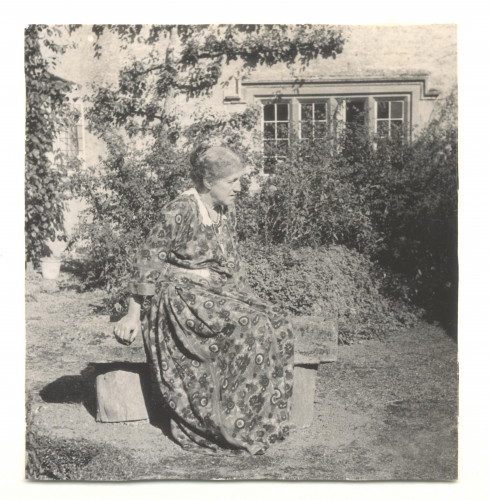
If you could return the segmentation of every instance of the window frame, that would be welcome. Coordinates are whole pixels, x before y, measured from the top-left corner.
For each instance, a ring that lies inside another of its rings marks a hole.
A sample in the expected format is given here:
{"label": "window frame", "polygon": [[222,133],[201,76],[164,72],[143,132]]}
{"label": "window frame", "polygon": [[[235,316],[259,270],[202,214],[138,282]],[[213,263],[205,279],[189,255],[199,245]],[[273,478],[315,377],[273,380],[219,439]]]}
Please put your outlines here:
{"label": "window frame", "polygon": [[350,124],[355,124],[354,120],[353,122],[347,120],[347,115],[348,111],[347,106],[348,102],[362,102],[364,108],[362,112],[363,118],[363,122],[358,124],[364,126],[369,125],[369,109],[370,107],[369,96],[343,96],[339,98],[345,102],[343,121],[346,126]]}
{"label": "window frame", "polygon": [[[264,167],[264,172],[273,171],[275,165],[283,158],[279,155],[270,156],[265,154],[265,129],[264,124],[268,122],[264,121],[265,104],[288,104],[288,147],[291,143],[291,134],[296,133],[299,141],[315,139],[302,137],[302,104],[315,104],[320,103],[326,105],[326,131],[325,140],[334,140],[338,138],[339,124],[347,125],[347,101],[364,101],[364,118],[363,123],[367,128],[374,139],[378,139],[378,103],[382,101],[395,102],[402,102],[402,141],[411,141],[412,103],[413,97],[410,92],[392,93],[371,92],[361,93],[339,93],[335,92],[315,95],[304,95],[256,96],[257,101],[262,105],[261,124],[262,144]],[[345,101],[343,115],[340,119],[335,116],[336,109],[335,102]],[[386,119],[381,119],[389,122],[389,137],[391,137],[391,121],[399,121],[398,117],[394,119],[390,117]],[[268,158],[274,158],[275,162],[271,167],[265,165]],[[277,131],[274,141],[277,143]],[[277,120],[268,123],[278,123]]]}
{"label": "window frame", "polygon": [[[302,138],[302,125],[304,120],[302,119],[303,107],[302,109],[303,104],[325,104],[325,120],[311,120],[313,125],[315,122],[327,124],[325,128],[326,132],[323,138],[328,139],[331,134],[331,124],[332,122],[330,97],[326,96],[316,98],[312,97],[298,98],[295,100],[298,106],[298,109],[296,113],[297,119],[297,124],[298,138],[300,141],[307,140],[316,140],[316,138],[313,131],[313,137],[309,138]],[[314,116],[314,110],[312,110],[312,116]],[[315,127],[313,126],[312,130],[314,131]],[[292,104],[294,107],[294,99]]]}
{"label": "window frame", "polygon": [[59,134],[56,145],[58,150],[67,158],[70,159],[77,158],[80,154],[82,147],[82,123],[75,123],[64,127]]}
{"label": "window frame", "polygon": [[[374,97],[374,127],[373,127],[375,138],[383,140],[381,139],[391,138],[392,130],[391,122],[395,121],[402,121],[402,133],[401,137],[406,141],[409,127],[407,126],[408,120],[408,100],[406,96],[399,95],[397,96],[392,95],[390,96],[378,96]],[[391,117],[391,102],[402,102],[402,115],[401,119]],[[388,118],[378,118],[378,104],[381,102],[389,102],[388,114]],[[378,121],[388,122],[388,136],[378,136]]]}
{"label": "window frame", "polygon": [[[291,141],[291,130],[294,125],[293,112],[293,100],[289,98],[269,98],[267,99],[261,99],[262,108],[261,119],[262,147],[263,151],[264,171],[268,170],[272,171],[275,165],[285,158],[285,156],[275,154],[272,156],[265,154],[265,142],[272,142],[276,144],[280,141],[283,142],[287,142],[287,148],[289,148]],[[277,107],[275,107],[275,121],[265,120],[265,105],[279,105],[281,104],[286,104],[288,111],[288,120],[277,120]],[[287,141],[283,138],[277,137],[278,123],[288,123],[288,128]],[[266,139],[265,134],[265,123],[271,123],[275,124],[275,137],[272,139]],[[268,159],[272,159],[272,164],[265,166]]]}

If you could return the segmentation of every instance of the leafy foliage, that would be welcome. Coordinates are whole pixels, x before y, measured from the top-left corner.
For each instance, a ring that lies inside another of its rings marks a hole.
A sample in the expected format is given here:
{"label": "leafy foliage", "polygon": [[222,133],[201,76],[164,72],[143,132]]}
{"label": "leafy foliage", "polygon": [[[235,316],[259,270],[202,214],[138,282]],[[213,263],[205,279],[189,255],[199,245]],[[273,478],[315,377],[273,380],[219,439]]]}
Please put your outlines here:
{"label": "leafy foliage", "polygon": [[277,165],[275,174],[269,175],[264,181],[261,189],[252,197],[241,197],[239,205],[240,219],[239,234],[241,239],[257,238],[264,245],[288,243],[294,247],[302,245],[316,246],[340,243],[358,249],[364,248],[372,232],[372,227],[363,195],[351,181],[351,165],[343,158],[336,155],[329,143],[307,144],[292,142],[287,159]]}
{"label": "leafy foliage", "polygon": [[86,244],[90,260],[87,264],[85,279],[90,286],[105,286],[108,290],[120,288],[127,278],[134,251],[141,243],[156,221],[161,208],[189,185],[187,172],[188,164],[186,156],[175,149],[158,143],[148,152],[129,151],[121,140],[114,136],[108,144],[108,157],[96,168],[89,169],[79,175],[78,181],[80,192],[89,203],[89,207],[84,213],[75,238],[80,239]]}
{"label": "leafy foliage", "polygon": [[343,246],[333,245],[328,248],[324,247],[316,248],[302,247],[295,250],[286,244],[264,247],[248,242],[242,244],[241,253],[247,263],[247,269],[251,286],[260,297],[279,306],[295,315],[318,315],[338,319],[340,341],[349,342],[356,338],[369,338],[392,332],[399,328],[413,325],[417,318],[416,313],[403,302],[389,298],[385,292],[386,283],[394,277],[385,273],[365,256]]}
{"label": "leafy foliage", "polygon": [[424,304],[437,318],[452,322],[455,327],[457,312],[458,269],[457,247],[458,243],[458,157],[457,96],[454,91],[436,111],[431,122],[407,151],[402,164],[398,167],[392,159],[390,175],[385,175],[380,184],[385,205],[381,211],[379,200],[372,217],[384,238],[376,254],[380,262],[410,278],[412,295],[420,304]]}
{"label": "leafy foliage", "polygon": [[42,55],[41,44],[56,54],[64,51],[66,47],[56,43],[53,39],[58,33],[56,29],[40,25],[30,25],[25,31],[25,68],[26,90],[26,158],[25,181],[25,212],[26,254],[27,260],[36,260],[51,253],[46,243],[48,239],[54,241],[57,231],[62,231],[64,204],[68,195],[67,171],[70,166],[65,162],[55,162],[53,146],[56,137],[62,127],[71,124],[75,118],[67,97],[72,88],[71,84],[54,76],[49,70],[49,61]]}
{"label": "leafy foliage", "polygon": [[227,65],[236,65],[242,73],[262,65],[271,66],[282,62],[288,65],[296,62],[306,67],[312,59],[334,57],[342,51],[344,40],[339,30],[328,26],[294,25],[236,25],[93,25],[93,31],[97,38],[94,45],[96,57],[102,53],[104,36],[108,33],[117,36],[123,49],[131,45],[146,46],[150,49],[146,57],[136,58],[121,71],[117,87],[102,85],[95,87],[91,107],[86,114],[92,122],[94,131],[101,133],[109,127],[124,127],[131,136],[139,133],[160,136],[163,130],[167,136],[178,134],[179,127],[174,107],[176,97],[194,98],[209,95],[223,76],[223,68]]}
{"label": "leafy foliage", "polygon": [[292,143],[288,156],[264,182],[261,190],[253,196],[239,200],[239,236],[246,241],[253,239],[260,245],[288,244],[293,247],[341,244],[358,251],[384,266],[406,277],[409,286],[399,287],[398,292],[435,313],[440,318],[454,318],[457,300],[457,153],[456,97],[453,93],[437,110],[431,122],[410,145],[403,141],[372,138],[363,126],[347,128],[336,143],[306,144],[297,141]]}

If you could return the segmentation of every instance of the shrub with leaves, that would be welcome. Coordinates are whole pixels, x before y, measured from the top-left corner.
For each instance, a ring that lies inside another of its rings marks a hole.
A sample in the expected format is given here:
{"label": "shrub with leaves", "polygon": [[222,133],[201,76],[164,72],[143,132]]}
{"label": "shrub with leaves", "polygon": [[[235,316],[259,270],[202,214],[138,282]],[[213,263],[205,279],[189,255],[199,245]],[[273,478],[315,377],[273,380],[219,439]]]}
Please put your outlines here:
{"label": "shrub with leaves", "polygon": [[172,148],[159,143],[149,151],[129,150],[122,140],[115,135],[110,138],[106,136],[109,155],[97,168],[90,169],[80,174],[78,181],[81,194],[88,202],[88,209],[83,212],[80,223],[74,237],[87,254],[84,279],[88,286],[104,286],[108,291],[126,286],[131,263],[135,251],[142,243],[151,228],[156,222],[160,209],[189,185],[187,170],[187,158]]}
{"label": "shrub with leaves", "polygon": [[337,243],[361,250],[374,238],[368,207],[365,202],[364,195],[352,180],[343,158],[336,156],[328,142],[310,143],[293,142],[290,148],[288,157],[276,167],[275,173],[266,177],[261,189],[252,197],[242,197],[239,201],[239,237],[245,240],[253,238],[266,245],[287,243],[293,246],[309,245],[314,246]]}
{"label": "shrub with leaves", "polygon": [[338,319],[339,334],[341,342],[349,342],[356,338],[370,338],[374,336],[382,336],[399,328],[413,325],[417,318],[416,313],[403,302],[392,299],[384,293],[385,284],[391,278],[364,256],[355,251],[342,246],[312,248],[304,247],[294,250],[287,245],[275,245],[268,247],[261,247],[248,243],[242,243],[242,255],[247,264],[247,270],[251,286],[260,297],[277,305],[295,315],[313,315]]}
{"label": "shrub with leaves", "polygon": [[383,235],[383,243],[375,255],[381,263],[408,277],[411,283],[411,292],[414,299],[428,309],[437,318],[455,326],[457,315],[458,265],[457,247],[458,243],[458,141],[457,118],[457,96],[454,92],[436,109],[434,118],[408,150],[402,165],[391,170],[379,183],[384,191],[384,209],[372,210],[376,218],[375,223]]}
{"label": "shrub with leaves", "polygon": [[453,93],[441,105],[430,124],[411,144],[394,138],[390,140],[372,137],[363,126],[347,128],[336,142],[306,143],[293,140],[287,156],[265,180],[261,190],[251,197],[242,197],[239,201],[239,237],[245,241],[254,240],[257,244],[266,246],[286,244],[294,248],[303,246],[342,245],[360,252],[372,260],[406,278],[403,286],[392,285],[392,292],[411,300],[425,308],[442,320],[453,321],[457,303],[457,156],[456,98]]}

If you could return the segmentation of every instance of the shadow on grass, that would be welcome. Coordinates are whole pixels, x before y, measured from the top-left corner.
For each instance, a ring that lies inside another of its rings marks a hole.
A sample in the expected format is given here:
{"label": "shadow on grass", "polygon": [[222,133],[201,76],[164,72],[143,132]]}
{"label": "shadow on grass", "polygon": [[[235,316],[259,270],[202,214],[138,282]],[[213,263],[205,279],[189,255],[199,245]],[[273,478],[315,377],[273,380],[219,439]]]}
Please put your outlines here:
{"label": "shadow on grass", "polygon": [[81,371],[80,375],[69,375],[63,376],[45,386],[40,392],[41,399],[48,403],[60,404],[77,403],[82,404],[90,415],[96,420],[97,414],[97,401],[95,384],[97,376],[113,371],[120,370],[139,374],[145,403],[151,425],[160,428],[165,435],[170,438],[170,414],[158,390],[153,387],[147,363],[112,362],[110,363],[90,363]]}

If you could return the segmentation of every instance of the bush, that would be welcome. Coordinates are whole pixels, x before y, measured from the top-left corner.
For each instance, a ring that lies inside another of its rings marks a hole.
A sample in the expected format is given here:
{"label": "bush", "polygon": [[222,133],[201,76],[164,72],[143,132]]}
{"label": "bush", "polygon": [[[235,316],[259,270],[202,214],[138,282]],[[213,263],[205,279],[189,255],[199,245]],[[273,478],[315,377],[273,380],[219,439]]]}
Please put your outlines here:
{"label": "bush", "polygon": [[289,156],[280,164],[276,166],[276,172],[265,179],[261,190],[251,197],[239,199],[239,236],[241,240],[256,239],[264,245],[288,243],[293,246],[307,245],[312,246],[335,244],[339,243],[359,250],[364,249],[376,239],[373,230],[364,194],[354,183],[343,158],[336,156],[328,143],[309,144],[293,143],[289,151]]}
{"label": "bush", "polygon": [[377,211],[375,224],[383,235],[383,243],[374,255],[383,264],[408,277],[411,283],[411,294],[414,300],[428,309],[431,315],[451,325],[455,325],[457,317],[458,265],[457,249],[458,243],[458,162],[457,97],[452,93],[436,112],[434,119],[409,149],[402,167],[395,170],[384,179],[385,209]]}
{"label": "bush", "polygon": [[342,342],[350,342],[354,338],[368,338],[387,334],[400,328],[413,325],[418,316],[402,301],[398,301],[384,295],[385,284],[393,278],[385,274],[366,257],[355,251],[342,246],[291,249],[288,245],[261,247],[248,243],[242,243],[241,252],[246,264],[250,284],[258,296],[296,315],[318,315],[337,318],[339,326],[339,337]]}
{"label": "bush", "polygon": [[251,197],[239,199],[239,236],[242,241],[254,240],[257,244],[266,246],[287,244],[293,248],[301,246],[342,245],[360,252],[378,264],[404,276],[409,286],[391,287],[397,296],[402,296],[425,308],[438,319],[454,321],[457,307],[457,156],[456,96],[452,94],[443,102],[430,123],[411,144],[394,138],[389,140],[372,138],[363,126],[347,128],[336,143],[304,144],[293,141],[287,157],[276,167],[276,172],[265,179],[261,190]]}
{"label": "bush", "polygon": [[127,285],[131,264],[135,251],[143,242],[152,226],[156,223],[160,209],[178,194],[189,186],[186,157],[174,148],[156,144],[149,152],[130,151],[116,135],[106,138],[109,152],[107,159],[96,169],[87,170],[80,175],[78,181],[80,191],[88,202],[89,208],[83,212],[72,245],[77,241],[87,255],[85,272],[83,277],[87,287],[104,287],[109,291],[116,292]]}

